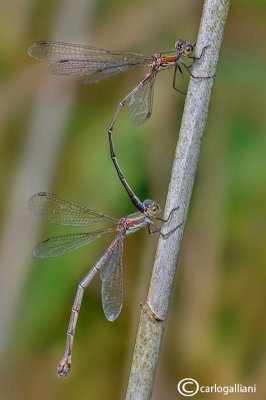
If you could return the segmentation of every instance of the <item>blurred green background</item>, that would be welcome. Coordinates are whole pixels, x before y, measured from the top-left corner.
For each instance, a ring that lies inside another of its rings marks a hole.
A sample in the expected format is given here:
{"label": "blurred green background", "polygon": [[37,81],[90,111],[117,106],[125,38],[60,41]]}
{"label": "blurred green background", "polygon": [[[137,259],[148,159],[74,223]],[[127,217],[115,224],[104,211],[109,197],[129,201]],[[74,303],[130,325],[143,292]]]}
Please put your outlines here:
{"label": "blurred green background", "polygon": [[[150,54],[171,49],[178,38],[184,38],[193,43],[196,39],[203,2],[194,0],[183,2],[164,1],[80,0],[42,1],[14,0],[0,4],[0,171],[1,186],[0,209],[0,322],[0,399],[113,399],[124,398],[140,310],[139,301],[145,301],[157,240],[144,230],[126,240],[124,245],[125,301],[121,316],[113,323],[108,323],[102,311],[98,276],[85,292],[76,332],[71,371],[66,379],[57,379],[56,368],[64,352],[66,332],[72,305],[78,283],[97,260],[111,240],[111,236],[72,253],[55,259],[35,260],[31,255],[32,249],[38,241],[57,232],[70,232],[38,220],[27,211],[27,199],[36,192],[47,190],[118,218],[135,211],[116,175],[108,153],[107,129],[119,101],[134,87],[145,71],[135,70],[86,87],[80,79],[55,77],[48,74],[47,67],[29,58],[26,49],[32,42],[43,39],[69,41],[113,49],[128,50]],[[197,174],[188,222],[185,231],[176,280],[154,387],[153,400],[179,398],[175,387],[180,379],[191,376],[202,385],[257,384],[257,395],[234,395],[234,399],[266,399],[265,314],[266,292],[266,133],[266,91],[265,68],[266,2],[261,0],[236,0],[232,4],[225,32]],[[153,115],[140,129],[131,125],[125,108],[121,113],[114,131],[115,146],[119,162],[129,183],[141,199],[149,197],[164,205],[185,97],[172,90],[172,70],[159,75],[156,81]],[[178,76],[179,87],[185,91],[188,81],[187,76]],[[223,399],[224,395],[202,395],[196,398]]]}

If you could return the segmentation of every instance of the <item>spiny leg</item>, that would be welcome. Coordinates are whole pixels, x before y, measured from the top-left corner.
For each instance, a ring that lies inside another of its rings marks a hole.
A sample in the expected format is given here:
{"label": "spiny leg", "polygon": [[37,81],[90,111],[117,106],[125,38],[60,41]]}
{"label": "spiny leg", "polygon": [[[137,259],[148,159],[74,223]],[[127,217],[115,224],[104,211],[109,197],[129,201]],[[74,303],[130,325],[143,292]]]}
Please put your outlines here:
{"label": "spiny leg", "polygon": [[178,210],[179,210],[179,206],[174,208],[170,211],[170,212],[167,218],[168,219],[164,219],[159,217],[154,217],[154,218],[163,222],[167,223],[171,217],[173,213],[174,212]]}
{"label": "spiny leg", "polygon": [[150,221],[150,223],[155,229],[156,230],[152,231],[149,224],[148,226],[148,230],[150,234],[156,233],[157,232],[164,238],[168,238],[172,234],[184,224],[184,222],[183,222],[179,224],[168,232],[164,234],[156,225],[154,222]]}
{"label": "spiny leg", "polygon": [[192,78],[197,79],[207,79],[214,78],[215,76],[215,74],[214,74],[211,76],[197,76],[193,75],[191,71],[190,71],[188,66],[182,61],[184,60],[180,60],[180,61],[183,66],[188,72]]}
{"label": "spiny leg", "polygon": [[57,372],[58,376],[66,376],[70,369],[73,344],[76,326],[78,318],[82,300],[83,294],[85,289],[91,281],[99,269],[94,265],[92,268],[80,283],[78,287],[73,305],[69,324],[67,334],[66,346],[65,353],[63,357],[58,366]]}
{"label": "spiny leg", "polygon": [[[197,79],[208,79],[216,77],[214,73],[212,76],[197,76],[193,75],[191,71],[188,69],[192,66],[187,66],[184,62],[184,61],[180,59],[180,62],[183,66],[188,72],[192,78]],[[200,60],[202,58],[203,54],[205,51],[210,45],[208,45],[203,48],[199,57],[189,56],[188,58],[195,60]]]}
{"label": "spiny leg", "polygon": [[183,73],[179,65],[177,63],[175,66],[173,81],[173,88],[179,92],[185,95],[186,95],[186,92],[184,92],[179,89],[175,86],[176,77],[177,69],[178,68],[181,74]]}
{"label": "spiny leg", "polygon": [[210,45],[206,45],[208,46],[204,46],[199,57],[194,56],[190,56],[186,57],[194,60],[200,60],[202,58],[203,54],[208,47],[210,47]]}

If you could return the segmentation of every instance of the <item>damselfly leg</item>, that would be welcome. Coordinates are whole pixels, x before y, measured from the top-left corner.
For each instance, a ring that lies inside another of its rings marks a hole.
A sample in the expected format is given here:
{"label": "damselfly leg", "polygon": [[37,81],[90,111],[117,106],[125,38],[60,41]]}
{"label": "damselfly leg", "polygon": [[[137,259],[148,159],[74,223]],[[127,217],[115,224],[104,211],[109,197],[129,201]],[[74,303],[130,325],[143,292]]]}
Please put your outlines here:
{"label": "damselfly leg", "polygon": [[166,238],[178,228],[178,226],[166,234],[163,234],[153,221],[160,211],[159,205],[149,199],[143,201],[144,212],[139,212],[117,219],[106,214],[94,211],[87,208],[76,203],[46,192],[40,192],[31,197],[29,201],[29,209],[37,216],[49,222],[65,226],[86,227],[90,227],[94,225],[103,223],[112,224],[112,228],[104,228],[87,232],[72,233],[51,237],[40,242],[34,249],[34,255],[40,258],[44,258],[60,256],[86,245],[108,233],[115,233],[114,238],[103,254],[80,283],[77,290],[68,327],[65,353],[58,366],[57,372],[59,376],[66,376],[70,369],[74,337],[83,295],[85,289],[99,271],[102,284],[102,303],[105,316],[109,321],[113,321],[117,318],[121,311],[123,303],[123,266],[122,262],[123,250],[123,240],[131,234],[147,226],[152,226],[156,227],[156,231]]}
{"label": "damselfly leg", "polygon": [[144,206],[127,182],[117,161],[114,149],[112,134],[115,123],[124,104],[129,101],[129,116],[132,123],[137,126],[141,125],[151,116],[153,100],[154,83],[157,73],[168,68],[175,67],[173,82],[173,87],[177,90],[183,93],[175,84],[177,67],[181,73],[181,64],[185,68],[192,77],[197,79],[212,78],[208,76],[207,77],[195,76],[188,70],[190,66],[186,66],[182,58],[190,58],[193,60],[197,60],[201,58],[204,52],[209,46],[204,47],[199,57],[192,56],[194,45],[187,43],[184,40],[180,39],[175,42],[175,50],[166,52],[157,53],[151,56],[129,52],[107,50],[94,47],[62,42],[53,42],[41,41],[34,43],[29,47],[28,52],[30,56],[40,61],[50,63],[50,72],[58,75],[81,76],[85,76],[85,83],[93,83],[136,67],[146,67],[150,70],[139,83],[119,104],[109,127],[108,132],[110,148],[110,154],[118,175],[132,202],[137,209],[142,212],[144,211]]}

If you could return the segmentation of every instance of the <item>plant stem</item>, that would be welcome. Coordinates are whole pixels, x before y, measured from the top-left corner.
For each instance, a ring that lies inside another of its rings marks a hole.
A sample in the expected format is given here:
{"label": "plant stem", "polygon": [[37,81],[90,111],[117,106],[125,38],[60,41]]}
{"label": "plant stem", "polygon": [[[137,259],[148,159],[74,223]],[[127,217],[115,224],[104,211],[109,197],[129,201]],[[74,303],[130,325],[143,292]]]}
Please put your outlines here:
{"label": "plant stem", "polygon": [[[160,237],[157,250],[147,301],[146,305],[142,308],[127,391],[126,400],[147,400],[151,398],[156,365],[158,360],[160,347],[171,293],[184,229],[183,225],[167,239]],[[179,206],[179,210],[175,212],[168,224],[164,224],[164,232],[168,231],[179,224],[186,221],[187,214],[192,193],[202,138],[206,122],[212,87],[214,79],[191,79],[189,84],[179,136],[174,159],[165,210],[165,218],[169,215],[172,209]],[[196,76],[213,76],[216,70],[223,34],[231,0],[205,0],[197,42],[196,56],[200,55],[204,46],[210,45],[206,50],[203,56],[199,61],[195,61],[192,73]]]}

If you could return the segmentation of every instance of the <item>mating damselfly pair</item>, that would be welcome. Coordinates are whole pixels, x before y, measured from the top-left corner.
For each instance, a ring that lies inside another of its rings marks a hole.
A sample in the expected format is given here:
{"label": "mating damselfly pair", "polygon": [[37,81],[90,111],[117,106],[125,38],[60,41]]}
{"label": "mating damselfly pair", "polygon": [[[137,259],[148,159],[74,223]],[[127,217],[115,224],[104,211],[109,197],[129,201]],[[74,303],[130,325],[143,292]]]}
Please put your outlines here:
{"label": "mating damselfly pair", "polygon": [[93,83],[136,67],[148,67],[149,71],[133,90],[120,102],[108,129],[110,151],[111,157],[120,179],[132,202],[139,211],[119,219],[113,218],[105,214],[93,211],[78,204],[55,195],[44,192],[37,193],[29,201],[29,208],[34,214],[47,221],[61,225],[87,227],[102,223],[112,223],[113,227],[86,232],[67,234],[46,239],[37,245],[34,250],[34,256],[42,258],[59,256],[88,244],[107,233],[115,233],[115,237],[104,253],[79,284],[73,306],[68,329],[65,354],[58,367],[58,376],[66,375],[70,368],[73,343],[76,325],[84,290],[99,270],[102,283],[102,301],[104,312],[108,320],[112,321],[116,319],[122,309],[123,297],[122,257],[123,249],[123,239],[138,230],[147,226],[150,233],[158,232],[165,239],[180,227],[180,223],[165,234],[156,226],[154,219],[166,223],[176,209],[173,209],[166,220],[159,217],[160,207],[152,200],[140,201],[128,184],[118,164],[114,150],[112,135],[114,125],[123,105],[129,100],[129,114],[131,122],[137,126],[142,124],[150,117],[152,110],[154,83],[157,73],[174,66],[173,88],[179,91],[175,85],[177,68],[182,73],[181,67],[185,68],[192,78],[202,79],[211,77],[194,76],[181,57],[199,61],[208,46],[203,47],[200,57],[191,56],[195,47],[179,39],[175,44],[175,51],[160,53],[150,56],[129,52],[112,51],[93,47],[61,42],[50,42],[42,41],[32,44],[28,51],[30,55],[37,60],[50,63],[50,72],[60,75],[86,76],[85,83]]}
{"label": "mating damselfly pair", "polygon": [[194,45],[186,43],[184,40],[180,39],[175,42],[175,50],[157,53],[150,56],[129,52],[107,50],[83,45],[62,42],[46,41],[39,41],[32,44],[28,50],[29,55],[35,59],[42,62],[46,62],[50,64],[50,72],[57,75],[70,76],[86,76],[84,83],[89,84],[98,82],[109,77],[129,70],[138,67],[147,67],[149,71],[133,90],[129,93],[120,101],[111,123],[108,128],[108,132],[111,158],[117,171],[119,178],[126,190],[132,202],[139,211],[144,212],[145,206],[136,195],[127,182],[117,161],[113,144],[112,133],[114,125],[123,106],[129,101],[129,116],[132,123],[137,126],[141,125],[151,116],[153,103],[154,83],[157,74],[161,71],[174,67],[173,88],[184,93],[176,87],[176,77],[177,69],[182,73],[181,67],[185,68],[192,78],[197,79],[208,79],[214,76],[195,76],[190,70],[191,65],[187,66],[182,58],[196,60],[200,60],[208,46],[204,46],[199,57],[193,56]]}

